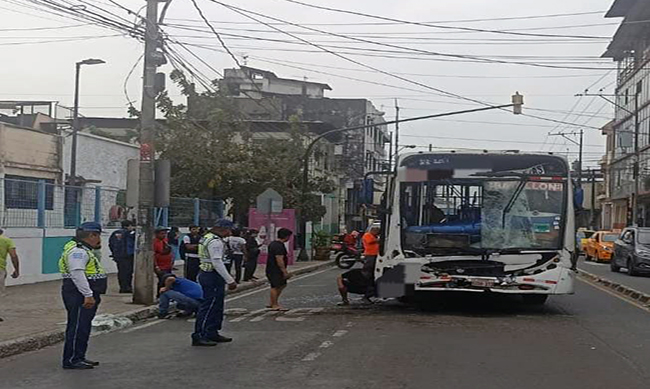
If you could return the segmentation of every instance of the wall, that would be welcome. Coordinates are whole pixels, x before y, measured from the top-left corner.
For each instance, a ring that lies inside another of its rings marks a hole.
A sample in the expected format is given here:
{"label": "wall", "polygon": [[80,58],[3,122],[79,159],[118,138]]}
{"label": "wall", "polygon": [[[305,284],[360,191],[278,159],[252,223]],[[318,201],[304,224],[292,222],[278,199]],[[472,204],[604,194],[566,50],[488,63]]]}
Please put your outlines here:
{"label": "wall", "polygon": [[60,180],[61,164],[59,158],[60,136],[20,127],[4,123],[0,123],[0,178],[6,174]]}
{"label": "wall", "polygon": [[[96,184],[105,188],[126,189],[127,169],[127,164],[129,159],[139,159],[139,150],[138,146],[86,133],[79,133],[77,153],[77,174],[82,177],[88,180],[96,180],[101,182]],[[70,170],[70,165],[72,145],[72,137],[70,132],[66,132],[64,139],[64,168],[67,174]]]}
{"label": "wall", "polygon": [[[27,228],[7,228],[3,234],[15,242],[20,260],[21,270],[21,276],[17,279],[7,277],[7,286],[56,280],[62,278],[58,272],[58,259],[62,251],[62,247],[72,236],[74,229],[49,229]],[[103,245],[102,250],[102,264],[108,273],[113,273],[117,271],[114,263],[111,259],[108,247],[108,239],[113,230],[106,230],[102,236]],[[11,268],[10,263],[7,268]]]}

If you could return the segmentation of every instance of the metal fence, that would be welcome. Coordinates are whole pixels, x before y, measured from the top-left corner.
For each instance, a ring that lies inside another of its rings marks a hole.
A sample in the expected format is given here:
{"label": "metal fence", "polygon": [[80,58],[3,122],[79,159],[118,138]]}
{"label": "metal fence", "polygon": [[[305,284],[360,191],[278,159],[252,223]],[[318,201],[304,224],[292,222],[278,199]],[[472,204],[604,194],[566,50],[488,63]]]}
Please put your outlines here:
{"label": "metal fence", "polygon": [[[105,228],[118,227],[123,220],[134,219],[135,210],[126,206],[126,191],[109,189],[98,186],[80,187],[55,184],[52,180],[33,179],[21,177],[20,179],[0,179],[0,227],[43,228],[75,228],[84,222],[91,221],[100,222]],[[223,201],[217,201],[187,198],[172,198],[169,207],[156,210],[156,224],[162,226],[171,226],[186,227],[192,224],[203,226],[208,226],[223,215]]]}

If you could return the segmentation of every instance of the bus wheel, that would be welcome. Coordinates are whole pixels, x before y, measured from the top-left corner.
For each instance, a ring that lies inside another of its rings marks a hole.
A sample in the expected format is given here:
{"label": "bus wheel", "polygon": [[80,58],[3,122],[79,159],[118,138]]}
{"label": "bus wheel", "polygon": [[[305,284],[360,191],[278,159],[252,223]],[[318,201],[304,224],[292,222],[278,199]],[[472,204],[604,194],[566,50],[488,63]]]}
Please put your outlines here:
{"label": "bus wheel", "polygon": [[530,305],[544,305],[548,299],[548,295],[542,294],[524,294],[526,295],[522,295],[523,301],[525,304]]}

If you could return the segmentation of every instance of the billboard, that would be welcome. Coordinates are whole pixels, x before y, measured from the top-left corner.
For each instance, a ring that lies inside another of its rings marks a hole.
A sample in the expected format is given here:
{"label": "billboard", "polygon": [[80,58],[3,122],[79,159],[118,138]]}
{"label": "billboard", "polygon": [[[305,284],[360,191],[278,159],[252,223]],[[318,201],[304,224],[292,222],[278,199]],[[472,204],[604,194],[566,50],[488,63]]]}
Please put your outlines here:
{"label": "billboard", "polygon": [[259,234],[258,239],[263,241],[260,255],[257,262],[261,264],[266,264],[267,258],[267,252],[268,244],[277,238],[277,231],[281,228],[287,228],[294,232],[289,242],[286,243],[289,265],[291,265],[295,262],[294,249],[294,243],[296,228],[295,210],[291,209],[285,209],[278,213],[264,214],[253,208],[249,212],[249,228],[258,230]]}

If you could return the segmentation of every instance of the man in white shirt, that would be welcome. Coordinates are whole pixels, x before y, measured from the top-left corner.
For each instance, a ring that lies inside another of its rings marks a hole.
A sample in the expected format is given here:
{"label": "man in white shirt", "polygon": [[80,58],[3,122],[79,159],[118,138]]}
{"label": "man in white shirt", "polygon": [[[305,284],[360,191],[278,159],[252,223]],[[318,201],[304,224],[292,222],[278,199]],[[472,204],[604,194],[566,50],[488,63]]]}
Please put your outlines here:
{"label": "man in white shirt", "polygon": [[237,284],[227,270],[224,261],[226,247],[224,239],[231,235],[234,225],[230,220],[221,219],[216,222],[214,227],[203,238],[199,244],[199,254],[201,262],[201,270],[198,279],[203,291],[203,300],[198,310],[195,325],[195,330],[192,336],[192,346],[215,346],[219,343],[229,342],[233,340],[220,334],[222,327],[225,297],[225,288],[227,284],[229,290],[237,289]]}
{"label": "man in white shirt", "polygon": [[227,245],[230,249],[232,258],[230,264],[226,266],[230,273],[231,268],[234,266],[235,270],[235,282],[240,283],[242,276],[243,265],[246,252],[246,240],[241,237],[241,231],[237,229],[232,231],[232,235],[225,239]]}

